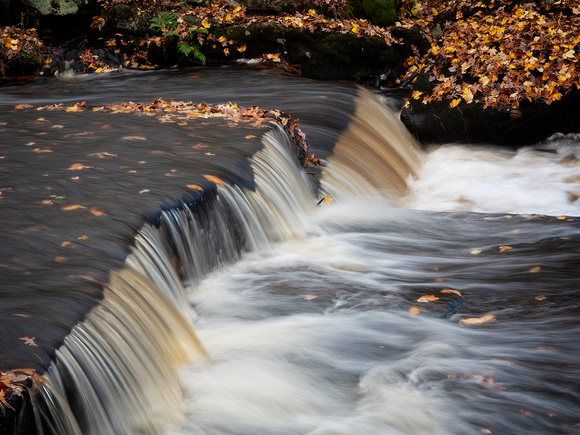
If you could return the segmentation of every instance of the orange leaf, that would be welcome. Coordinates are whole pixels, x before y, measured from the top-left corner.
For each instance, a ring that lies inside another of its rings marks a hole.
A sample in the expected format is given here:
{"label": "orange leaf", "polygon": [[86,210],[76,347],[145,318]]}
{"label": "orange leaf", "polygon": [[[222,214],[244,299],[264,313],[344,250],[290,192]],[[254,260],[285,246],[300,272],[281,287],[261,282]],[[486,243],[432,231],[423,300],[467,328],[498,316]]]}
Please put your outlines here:
{"label": "orange leaf", "polygon": [[105,213],[101,211],[94,207],[93,206],[90,210],[91,213],[96,216],[100,216],[105,215]]}
{"label": "orange leaf", "polygon": [[487,315],[482,317],[476,318],[468,318],[459,320],[460,325],[461,324],[480,324],[494,322],[496,319],[494,315]]}
{"label": "orange leaf", "polygon": [[68,211],[72,210],[81,209],[86,209],[87,207],[79,205],[72,205],[68,206],[62,207],[62,210]]}
{"label": "orange leaf", "polygon": [[499,246],[500,253],[501,252],[505,252],[503,251],[514,249],[510,246],[508,246],[502,245],[504,246]]}
{"label": "orange leaf", "polygon": [[219,178],[211,175],[203,175],[206,179],[216,184],[218,184],[222,186],[222,187],[224,186],[224,182]]}
{"label": "orange leaf", "polygon": [[28,346],[34,346],[38,347],[38,346],[35,342],[35,337],[30,338],[32,337],[25,336],[27,337],[20,337],[19,339],[24,341]]}
{"label": "orange leaf", "polygon": [[460,291],[452,289],[444,289],[443,291],[442,289],[440,293],[452,293],[462,297],[462,295]]}
{"label": "orange leaf", "polygon": [[255,138],[257,136],[253,135],[248,135],[244,137],[247,139]]}
{"label": "orange leaf", "polygon": [[438,300],[439,298],[434,295],[424,295],[417,299],[417,302],[428,302]]}
{"label": "orange leaf", "polygon": [[193,189],[202,191],[204,189],[200,186],[195,184],[188,184],[187,187]]}
{"label": "orange leaf", "polygon": [[540,296],[536,296],[535,299],[535,300],[542,301],[546,299],[547,299],[547,297],[543,295],[538,295]]}
{"label": "orange leaf", "polygon": [[541,267],[540,266],[536,266],[529,269],[530,274],[531,273],[538,273],[541,269]]}
{"label": "orange leaf", "polygon": [[412,315],[416,315],[420,313],[420,309],[416,307],[413,307],[409,309],[409,313],[414,314]]}
{"label": "orange leaf", "polygon": [[34,106],[27,104],[20,104],[15,106],[15,109],[20,110],[28,108],[32,108]]}
{"label": "orange leaf", "polygon": [[88,236],[83,235],[83,236],[77,238],[80,240],[84,240],[88,239]]}

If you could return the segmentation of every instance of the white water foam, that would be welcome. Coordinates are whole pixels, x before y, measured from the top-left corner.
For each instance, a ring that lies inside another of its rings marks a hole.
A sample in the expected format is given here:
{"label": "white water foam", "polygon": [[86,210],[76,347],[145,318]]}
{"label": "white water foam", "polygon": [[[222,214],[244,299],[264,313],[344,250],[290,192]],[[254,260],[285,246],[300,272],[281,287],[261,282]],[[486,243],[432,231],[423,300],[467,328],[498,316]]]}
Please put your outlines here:
{"label": "white water foam", "polygon": [[533,147],[523,148],[517,151],[493,148],[470,147],[458,145],[446,145],[431,151],[425,156],[423,165],[409,182],[410,194],[402,201],[402,207],[438,211],[469,211],[489,213],[507,213],[580,216],[580,144],[561,140],[550,144],[553,152],[547,152]]}

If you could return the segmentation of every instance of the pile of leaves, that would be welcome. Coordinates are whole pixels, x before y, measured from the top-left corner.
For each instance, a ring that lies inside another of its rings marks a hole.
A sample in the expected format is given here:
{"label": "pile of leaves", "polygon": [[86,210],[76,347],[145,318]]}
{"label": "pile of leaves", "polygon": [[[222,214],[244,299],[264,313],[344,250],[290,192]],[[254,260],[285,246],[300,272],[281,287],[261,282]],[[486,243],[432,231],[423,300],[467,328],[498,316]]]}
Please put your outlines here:
{"label": "pile of leaves", "polygon": [[[308,156],[308,144],[305,135],[299,126],[298,120],[278,110],[265,109],[257,106],[243,107],[234,103],[211,105],[204,102],[198,103],[169,100],[168,101],[158,98],[151,103],[142,103],[126,102],[106,106],[92,107],[83,102],[69,105],[53,104],[40,107],[35,110],[63,110],[69,112],[76,112],[88,110],[118,113],[134,113],[149,116],[157,116],[160,122],[176,122],[180,125],[186,125],[187,121],[197,118],[224,117],[236,122],[247,122],[260,127],[265,121],[283,128],[304,158],[304,164],[321,164],[313,155]],[[31,108],[31,105],[26,107],[16,107],[22,109]]]}
{"label": "pile of leaves", "polygon": [[16,26],[7,27],[0,28],[0,76],[5,77],[8,69],[16,64],[27,64],[34,66],[42,63],[43,59],[41,55],[42,43],[39,39],[35,28],[26,29]]}
{"label": "pile of leaves", "polygon": [[5,412],[2,408],[9,408],[15,411],[11,404],[21,396],[25,390],[29,390],[39,383],[44,384],[46,383],[43,378],[32,369],[17,369],[4,372],[0,372],[0,415]]}
{"label": "pile of leaves", "polygon": [[512,1],[457,1],[423,0],[414,2],[412,7],[401,11],[401,25],[421,25],[424,36],[432,43],[428,53],[417,54],[406,61],[408,79],[423,70],[433,85],[430,91],[413,93],[413,97],[426,104],[436,101],[448,101],[451,108],[463,103],[481,102],[486,107],[509,106],[516,108],[524,100],[549,104],[560,99],[575,87],[580,89],[580,77],[576,66],[580,47],[580,0],[527,3]]}

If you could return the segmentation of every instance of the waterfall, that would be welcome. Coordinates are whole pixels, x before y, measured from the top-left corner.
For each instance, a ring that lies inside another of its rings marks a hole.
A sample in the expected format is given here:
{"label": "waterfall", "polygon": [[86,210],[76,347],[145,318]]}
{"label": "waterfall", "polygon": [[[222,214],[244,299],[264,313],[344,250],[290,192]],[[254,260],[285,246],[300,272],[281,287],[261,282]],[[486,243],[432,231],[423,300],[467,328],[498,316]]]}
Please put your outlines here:
{"label": "waterfall", "polygon": [[[124,268],[111,272],[102,300],[69,334],[45,377],[47,383],[41,399],[52,403],[59,423],[43,414],[37,427],[55,428],[51,432],[100,434],[117,433],[159,434],[180,423],[182,416],[182,390],[177,372],[186,364],[203,364],[209,358],[194,331],[195,313],[189,302],[187,288],[194,286],[216,269],[239,260],[247,252],[268,250],[275,242],[306,237],[309,217],[314,214],[317,200],[312,183],[293,155],[290,140],[281,129],[268,131],[263,138],[263,149],[251,157],[255,188],[221,182],[203,187],[203,191],[163,210],[143,226],[135,237],[132,252],[127,256]],[[371,93],[361,90],[359,103],[351,127],[341,135],[322,183],[330,191],[351,193],[370,188],[385,188],[401,193],[418,160],[413,140],[391,114]]]}
{"label": "waterfall", "polygon": [[348,127],[338,138],[332,155],[329,159],[329,168],[324,172],[322,187],[335,196],[340,195],[355,195],[372,192],[377,190],[389,197],[404,195],[407,188],[407,178],[416,171],[420,160],[420,150],[417,142],[400,121],[395,113],[387,107],[369,91],[359,87],[359,94],[356,100],[355,113],[350,122]]}

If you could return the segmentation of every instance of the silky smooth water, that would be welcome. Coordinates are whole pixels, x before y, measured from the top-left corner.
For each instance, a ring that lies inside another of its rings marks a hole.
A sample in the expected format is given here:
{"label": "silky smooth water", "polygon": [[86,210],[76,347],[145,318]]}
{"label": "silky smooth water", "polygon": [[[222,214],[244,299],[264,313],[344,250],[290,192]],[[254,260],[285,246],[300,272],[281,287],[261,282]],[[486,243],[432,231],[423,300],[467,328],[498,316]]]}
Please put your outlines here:
{"label": "silky smooth water", "polygon": [[[286,110],[299,119],[312,147],[327,165],[316,175],[321,191],[314,191],[315,177],[300,170],[285,137],[275,130],[261,136],[262,148],[250,155],[242,146],[223,155],[247,157],[253,185],[220,185],[204,211],[188,202],[162,211],[156,224],[142,226],[123,266],[102,301],[71,333],[51,367],[48,388],[69,405],[82,430],[89,433],[262,434],[569,434],[579,431],[580,320],[580,223],[580,143],[575,135],[556,137],[520,151],[450,144],[422,152],[392,114],[369,93],[348,85],[307,81],[270,72],[241,69],[201,70],[70,78],[5,88],[3,105],[85,101],[89,104],[109,104],[125,100],[151,101],[155,97],[255,104]],[[172,125],[148,131],[151,154],[167,144],[172,153],[183,153],[188,140],[199,140]],[[200,155],[181,154],[179,172],[202,173],[214,162]],[[83,130],[102,134],[102,123],[113,129],[143,128],[125,118],[106,117],[94,125],[83,122]],[[226,151],[231,132],[211,130],[212,144],[222,137]],[[72,125],[71,114],[51,115],[51,122]],[[315,203],[330,192],[335,202]],[[182,180],[159,178],[177,188]],[[175,269],[174,258],[179,258],[183,269]],[[147,194],[156,184],[148,178]],[[43,136],[33,137],[42,146]]]}

